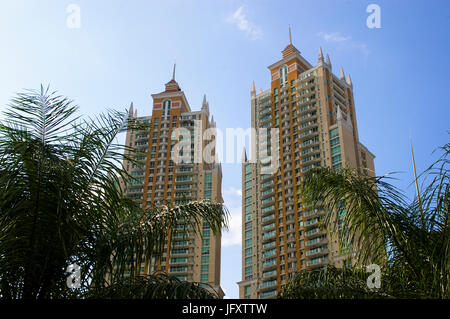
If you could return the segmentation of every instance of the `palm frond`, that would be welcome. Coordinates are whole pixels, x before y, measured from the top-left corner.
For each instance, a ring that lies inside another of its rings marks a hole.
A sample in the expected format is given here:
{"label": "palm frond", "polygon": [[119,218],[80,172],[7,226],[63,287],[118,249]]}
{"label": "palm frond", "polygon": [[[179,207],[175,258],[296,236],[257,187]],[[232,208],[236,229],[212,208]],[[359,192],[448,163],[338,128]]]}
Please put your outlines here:
{"label": "palm frond", "polygon": [[97,290],[90,291],[87,298],[115,299],[215,299],[219,296],[211,289],[206,289],[198,283],[182,281],[175,277],[162,273],[157,273],[150,275],[142,275],[130,277],[126,277],[110,285]]}
{"label": "palm frond", "polygon": [[[132,279],[140,272],[132,272],[131,276],[124,271],[126,267],[138,268],[142,260],[149,260],[158,254],[173,225],[182,220],[196,232],[202,226],[202,221],[207,221],[214,232],[219,232],[227,222],[227,211],[220,204],[202,203],[190,203],[183,206],[152,208],[144,212],[135,202],[125,197],[119,185],[130,177],[122,167],[124,157],[133,162],[133,150],[116,142],[117,136],[127,128],[142,129],[144,125],[128,118],[128,112],[111,111],[95,118],[79,121],[74,115],[77,108],[68,100],[41,86],[41,90],[19,93],[5,113],[6,119],[0,123],[0,247],[0,298],[78,298],[87,296],[91,291]],[[81,288],[77,290],[66,289],[67,266],[74,263],[81,267]],[[193,287],[187,295],[192,296],[196,290],[199,296],[204,296],[204,291]],[[149,279],[147,287],[159,287]],[[166,283],[175,283],[172,278]],[[189,284],[179,284],[181,288]],[[144,295],[149,296],[149,289]]]}

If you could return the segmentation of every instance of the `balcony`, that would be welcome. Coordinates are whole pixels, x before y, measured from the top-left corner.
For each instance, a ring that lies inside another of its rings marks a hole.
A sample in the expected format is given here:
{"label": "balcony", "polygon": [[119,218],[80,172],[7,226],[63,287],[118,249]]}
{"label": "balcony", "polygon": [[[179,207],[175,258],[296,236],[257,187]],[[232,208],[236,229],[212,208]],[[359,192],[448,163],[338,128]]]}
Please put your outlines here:
{"label": "balcony", "polygon": [[276,250],[275,248],[271,248],[266,250],[265,250],[262,255],[263,256],[263,260],[266,260],[270,258],[275,256],[276,254]]}
{"label": "balcony", "polygon": [[310,219],[305,222],[305,227],[309,228],[314,226],[315,228],[318,224],[319,220],[318,218],[312,218],[314,219]]}
{"label": "balcony", "polygon": [[306,246],[309,247],[313,247],[321,245],[328,244],[328,239],[326,238],[319,237],[306,241]]}
{"label": "balcony", "polygon": [[273,213],[275,211],[275,207],[276,206],[273,205],[269,206],[264,208],[263,207],[261,211],[263,215],[270,214],[268,213]]}
{"label": "balcony", "polygon": [[323,255],[329,252],[329,249],[327,248],[323,248],[319,247],[307,251],[306,254],[307,257],[311,257],[316,256]]}
{"label": "balcony", "polygon": [[270,224],[268,224],[262,227],[263,232],[268,232],[266,231],[273,230],[275,227],[275,223],[273,222]]}
{"label": "balcony", "polygon": [[276,258],[271,258],[273,259],[269,259],[263,262],[263,268],[275,268],[277,264],[276,263]]}
{"label": "balcony", "polygon": [[271,214],[262,218],[262,223],[263,225],[267,223],[271,222],[275,219],[275,215],[273,214]]}
{"label": "balcony", "polygon": [[270,290],[272,291],[267,291],[260,294],[259,296],[261,299],[265,299],[275,297],[277,293],[277,291],[275,290]]}
{"label": "balcony", "polygon": [[265,290],[266,289],[271,288],[277,285],[277,280],[269,280],[271,281],[266,281],[259,285],[259,289],[261,290]]}
{"label": "balcony", "polygon": [[188,273],[188,267],[181,267],[175,266],[177,267],[170,268],[169,273]]}
{"label": "balcony", "polygon": [[309,120],[314,119],[318,118],[317,117],[317,113],[316,111],[312,111],[312,112],[307,113],[303,115],[299,118],[298,117],[298,122],[301,123],[302,123]]}
{"label": "balcony", "polygon": [[313,267],[323,266],[329,263],[329,259],[327,255],[326,257],[315,258],[307,262],[307,266],[312,268]]}
{"label": "balcony", "polygon": [[177,174],[192,174],[193,170],[193,168],[178,168],[176,171]]}
{"label": "balcony", "polygon": [[177,185],[179,183],[191,183],[193,182],[193,178],[191,177],[187,178],[184,178],[180,179],[182,178],[178,179],[177,177],[176,181]]}
{"label": "balcony", "polygon": [[263,234],[262,239],[263,241],[267,241],[275,237],[276,233],[275,235],[275,230],[273,230],[269,232]]}
{"label": "balcony", "polygon": [[300,134],[299,137],[300,140],[303,141],[309,138],[313,137],[313,135],[317,135],[318,137],[318,131],[317,127],[313,128],[312,128],[305,131]]}
{"label": "balcony", "polygon": [[309,230],[305,232],[305,237],[308,238],[313,238],[324,234],[325,232],[326,231],[319,229],[321,228],[315,228],[310,230]]}
{"label": "balcony", "polygon": [[272,277],[277,276],[277,272],[276,270],[273,270],[269,271],[263,272],[263,278],[268,278]]}

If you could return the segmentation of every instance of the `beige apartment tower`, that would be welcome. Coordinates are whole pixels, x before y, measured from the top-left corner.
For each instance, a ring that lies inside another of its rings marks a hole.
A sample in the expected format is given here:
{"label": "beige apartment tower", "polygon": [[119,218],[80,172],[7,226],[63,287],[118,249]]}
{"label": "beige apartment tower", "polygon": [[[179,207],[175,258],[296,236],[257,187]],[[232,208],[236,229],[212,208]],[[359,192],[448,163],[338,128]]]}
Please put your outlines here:
{"label": "beige apartment tower", "polygon": [[[130,108],[130,117],[134,118],[143,123],[150,124],[150,128],[146,130],[128,130],[126,136],[126,144],[140,152],[136,159],[139,164],[133,164],[125,160],[124,167],[133,178],[129,185],[124,185],[126,196],[135,199],[144,209],[152,205],[177,204],[194,200],[208,200],[219,203],[223,202],[221,191],[222,172],[220,164],[216,162],[206,163],[201,155],[201,151],[206,144],[196,136],[202,137],[205,130],[209,128],[215,128],[215,123],[209,112],[209,104],[204,97],[200,111],[192,111],[184,93],[175,80],[175,66],[173,77],[166,85],[163,92],[152,95],[153,101],[153,108],[151,116],[138,116],[132,104]],[[203,223],[202,235],[195,235],[191,232],[180,232],[168,239],[160,260],[153,260],[147,270],[142,264],[141,273],[150,273],[154,271],[161,271],[176,276],[182,280],[209,283],[221,298],[224,294],[220,285],[221,234],[213,235],[207,223]],[[173,160],[172,151],[176,143],[180,142],[179,138],[175,133],[175,129],[181,129],[190,133],[190,141],[186,141],[189,149],[183,149],[185,157],[181,160]]]}
{"label": "beige apartment tower", "polygon": [[[338,267],[351,267],[352,261],[348,248],[341,249],[335,234],[329,234],[318,227],[320,217],[324,212],[303,208],[299,191],[303,174],[314,167],[330,167],[336,170],[344,166],[358,169],[374,176],[374,155],[359,141],[352,84],[350,76],[346,78],[341,68],[339,78],[332,73],[332,66],[328,54],[325,58],[320,47],[317,64],[313,66],[305,60],[289,38],[289,43],[282,53],[282,59],[269,66],[271,82],[269,90],[257,92],[253,83],[251,89],[251,122],[256,134],[253,141],[251,159],[245,153],[242,168],[242,280],[238,283],[240,298],[274,298],[293,273],[332,264]],[[260,149],[275,143],[278,148],[277,154],[272,154],[277,168],[272,174],[265,174],[265,164],[260,157]],[[272,128],[279,129],[278,137],[261,138],[261,130]],[[345,214],[345,208],[337,214]]]}

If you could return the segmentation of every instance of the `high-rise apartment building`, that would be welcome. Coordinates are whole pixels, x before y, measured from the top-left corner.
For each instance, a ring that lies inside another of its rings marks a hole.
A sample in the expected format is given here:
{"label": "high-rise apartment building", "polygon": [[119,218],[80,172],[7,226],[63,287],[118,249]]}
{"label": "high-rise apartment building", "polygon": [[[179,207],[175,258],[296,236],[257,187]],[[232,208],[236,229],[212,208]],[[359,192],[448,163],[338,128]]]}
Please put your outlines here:
{"label": "high-rise apartment building", "polygon": [[[204,97],[200,111],[192,111],[184,93],[175,80],[175,66],[173,78],[166,84],[163,92],[152,95],[153,101],[153,108],[151,116],[138,116],[131,105],[130,116],[141,122],[150,124],[149,130],[128,130],[126,136],[126,144],[143,154],[137,156],[138,165],[125,160],[124,167],[133,178],[130,183],[124,186],[126,195],[138,201],[143,209],[152,205],[179,204],[194,200],[210,200],[217,203],[223,203],[221,191],[222,172],[220,164],[214,161],[205,162],[201,153],[205,143],[201,137],[206,129],[215,127],[215,123],[209,112],[209,104]],[[221,233],[214,235],[211,231],[208,224],[203,222],[202,235],[187,231],[178,231],[167,240],[162,257],[158,260],[152,260],[147,270],[142,264],[141,273],[150,273],[160,271],[176,276],[182,280],[209,283],[221,298],[224,294],[220,285]],[[178,150],[175,146],[183,137],[184,148]],[[178,160],[174,160],[173,152],[177,152]],[[177,133],[176,129],[189,135]],[[215,141],[207,141],[209,145]],[[185,227],[179,224],[180,229]]]}
{"label": "high-rise apartment building", "polygon": [[[271,81],[269,90],[256,92],[254,82],[251,88],[251,123],[256,133],[253,140],[251,160],[245,153],[242,169],[242,281],[238,283],[240,298],[270,298],[275,296],[293,273],[332,264],[338,267],[351,266],[352,260],[348,248],[340,249],[337,235],[323,231],[317,226],[324,211],[310,210],[303,206],[300,190],[303,174],[314,167],[328,167],[338,169],[344,166],[358,169],[374,176],[374,155],[359,141],[352,84],[350,76],[346,78],[342,69],[339,77],[333,75],[329,56],[324,57],[320,47],[317,65],[311,65],[293,45],[289,34],[289,43],[282,52],[282,59],[269,66]],[[272,156],[272,163],[262,162],[261,149],[277,145],[278,150],[267,153]],[[278,137],[260,134],[267,128],[278,129]],[[264,171],[269,164],[276,168],[271,174]],[[345,208],[339,214],[345,214]]]}

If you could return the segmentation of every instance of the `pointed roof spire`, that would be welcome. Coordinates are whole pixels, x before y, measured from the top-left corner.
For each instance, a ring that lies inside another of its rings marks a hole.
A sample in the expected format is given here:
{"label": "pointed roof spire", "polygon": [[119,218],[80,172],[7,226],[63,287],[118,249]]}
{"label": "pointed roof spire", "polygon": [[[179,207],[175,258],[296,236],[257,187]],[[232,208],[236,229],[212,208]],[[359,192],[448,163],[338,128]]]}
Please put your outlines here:
{"label": "pointed roof spire", "polygon": [[132,101],[129,109],[129,116],[132,117],[133,117],[134,110],[133,107],[133,103]]}
{"label": "pointed roof spire", "polygon": [[323,64],[324,60],[322,49],[319,45],[318,61],[318,64]]}
{"label": "pointed roof spire", "polygon": [[204,94],[202,105],[202,111],[205,111],[208,115],[209,117],[209,104],[206,99],[206,94]]}
{"label": "pointed roof spire", "polygon": [[137,110],[137,108],[134,112],[134,117],[137,118],[137,113],[138,115]]}
{"label": "pointed roof spire", "polygon": [[289,24],[289,44],[293,45],[292,44],[291,29],[290,25]]}
{"label": "pointed roof spire", "polygon": [[352,87],[352,83],[351,79],[350,74],[347,74],[347,84]]}
{"label": "pointed roof spire", "polygon": [[175,61],[173,68],[173,71],[172,78],[169,82],[165,84],[165,92],[170,92],[181,91],[181,90],[178,84],[175,79],[176,63]]}
{"label": "pointed roof spire", "polygon": [[326,63],[331,69],[331,63],[329,55],[327,53],[326,58]]}
{"label": "pointed roof spire", "polygon": [[247,148],[243,147],[242,157],[242,161],[243,163],[247,162],[247,156],[246,149]]}
{"label": "pointed roof spire", "polygon": [[283,59],[288,57],[294,54],[300,54],[300,53],[296,47],[292,44],[292,38],[290,24],[289,27],[289,43],[282,52],[282,57]]}
{"label": "pointed roof spire", "polygon": [[341,66],[340,73],[340,78],[341,80],[345,80],[345,75],[342,67]]}
{"label": "pointed roof spire", "polygon": [[176,67],[176,63],[175,61],[173,68],[173,73],[172,80],[175,80],[175,75]]}

